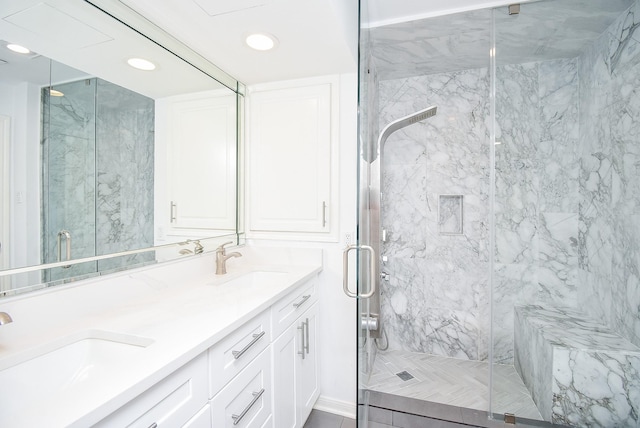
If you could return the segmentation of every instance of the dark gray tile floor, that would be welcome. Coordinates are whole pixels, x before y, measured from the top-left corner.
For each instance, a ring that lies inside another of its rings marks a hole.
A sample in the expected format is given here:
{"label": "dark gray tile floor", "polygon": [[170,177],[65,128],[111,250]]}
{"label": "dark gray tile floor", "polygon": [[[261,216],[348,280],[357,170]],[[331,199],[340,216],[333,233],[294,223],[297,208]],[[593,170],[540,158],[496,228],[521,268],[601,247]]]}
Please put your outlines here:
{"label": "dark gray tile floor", "polygon": [[326,412],[316,410],[312,410],[310,415],[303,428],[356,428],[356,422],[354,419],[346,418],[341,416]]}

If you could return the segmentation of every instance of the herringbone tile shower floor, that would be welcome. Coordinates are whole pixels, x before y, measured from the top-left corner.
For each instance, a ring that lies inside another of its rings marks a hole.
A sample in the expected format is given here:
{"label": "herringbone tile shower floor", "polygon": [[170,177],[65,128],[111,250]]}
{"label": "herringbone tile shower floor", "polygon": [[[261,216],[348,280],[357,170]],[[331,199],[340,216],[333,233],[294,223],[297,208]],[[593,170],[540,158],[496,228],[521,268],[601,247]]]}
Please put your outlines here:
{"label": "herringbone tile shower floor", "polygon": [[[438,403],[486,411],[489,407],[489,364],[485,362],[471,361],[403,351],[379,351],[376,357],[372,373],[367,384],[368,389],[381,392]],[[494,402],[493,413],[512,413],[522,418],[542,419],[528,391],[513,366],[503,365],[494,365]],[[414,377],[406,381],[396,375],[404,370]]]}

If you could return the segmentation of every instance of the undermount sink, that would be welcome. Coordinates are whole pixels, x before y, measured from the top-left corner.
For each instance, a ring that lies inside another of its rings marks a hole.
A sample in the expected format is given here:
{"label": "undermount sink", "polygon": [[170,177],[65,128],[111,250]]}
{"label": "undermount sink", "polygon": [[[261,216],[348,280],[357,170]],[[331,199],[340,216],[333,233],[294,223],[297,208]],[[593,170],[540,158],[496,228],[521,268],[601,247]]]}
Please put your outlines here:
{"label": "undermount sink", "polygon": [[0,402],[4,411],[15,411],[34,403],[34,399],[44,399],[56,395],[73,386],[91,381],[98,374],[128,358],[153,343],[152,339],[99,330],[88,330],[61,339],[25,353],[0,360]]}
{"label": "undermount sink", "polygon": [[221,285],[228,285],[236,287],[238,286],[269,285],[277,283],[283,280],[288,274],[287,272],[269,271],[251,271],[225,282],[221,283]]}

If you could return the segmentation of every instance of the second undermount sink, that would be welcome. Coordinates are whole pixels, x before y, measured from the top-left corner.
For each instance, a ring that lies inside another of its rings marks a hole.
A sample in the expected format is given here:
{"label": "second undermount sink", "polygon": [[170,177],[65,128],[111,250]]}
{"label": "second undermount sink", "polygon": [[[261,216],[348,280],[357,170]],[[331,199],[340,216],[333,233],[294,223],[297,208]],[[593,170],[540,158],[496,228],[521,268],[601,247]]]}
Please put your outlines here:
{"label": "second undermount sink", "polygon": [[224,282],[220,283],[223,285],[228,285],[236,287],[238,286],[269,285],[281,282],[288,274],[287,272],[271,271],[251,271]]}
{"label": "second undermount sink", "polygon": [[150,339],[100,330],[88,330],[61,339],[38,348],[13,357],[9,357],[0,361],[0,402],[6,411],[18,411],[28,405],[33,405],[36,400],[54,396],[63,392],[67,389],[83,383],[88,383],[98,375],[133,356],[154,342]]}

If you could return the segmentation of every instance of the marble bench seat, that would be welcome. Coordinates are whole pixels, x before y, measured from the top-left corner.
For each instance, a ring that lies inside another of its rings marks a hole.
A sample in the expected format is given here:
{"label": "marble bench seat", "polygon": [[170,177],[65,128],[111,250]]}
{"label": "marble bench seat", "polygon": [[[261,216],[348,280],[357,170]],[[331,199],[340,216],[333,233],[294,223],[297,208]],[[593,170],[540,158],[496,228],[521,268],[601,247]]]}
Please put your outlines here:
{"label": "marble bench seat", "polygon": [[515,311],[515,367],[529,390],[544,419],[553,423],[573,426],[606,427],[640,427],[640,348],[630,342],[602,324],[571,308],[545,308],[538,306],[516,306]]}

